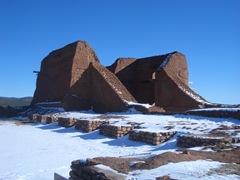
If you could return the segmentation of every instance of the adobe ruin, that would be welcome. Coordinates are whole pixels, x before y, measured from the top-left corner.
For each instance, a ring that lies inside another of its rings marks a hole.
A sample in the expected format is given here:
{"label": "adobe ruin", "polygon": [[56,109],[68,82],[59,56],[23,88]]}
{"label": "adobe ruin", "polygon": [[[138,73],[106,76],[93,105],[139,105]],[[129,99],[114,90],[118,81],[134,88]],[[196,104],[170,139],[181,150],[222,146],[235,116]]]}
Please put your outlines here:
{"label": "adobe ruin", "polygon": [[192,90],[188,85],[188,70],[187,61],[184,55],[178,52],[174,52],[163,55],[143,58],[138,59],[134,58],[119,58],[110,66],[106,67],[102,66],[94,51],[85,41],[77,41],[62,48],[51,52],[47,57],[43,59],[40,72],[37,79],[37,85],[32,103],[32,105],[38,103],[60,101],[66,110],[87,110],[91,109],[97,112],[102,112],[125,111],[133,104],[140,107],[142,103],[153,105],[147,111],[176,112],[181,112],[187,110],[211,106],[211,104]]}
{"label": "adobe ruin", "polygon": [[72,43],[61,48],[53,51],[46,57],[42,60],[41,67],[40,71],[38,75],[36,87],[32,104],[40,102],[48,102],[61,101],[69,90],[81,76],[84,71],[88,68],[90,62],[99,62],[99,61],[95,53],[86,42],[82,41],[79,41]]}

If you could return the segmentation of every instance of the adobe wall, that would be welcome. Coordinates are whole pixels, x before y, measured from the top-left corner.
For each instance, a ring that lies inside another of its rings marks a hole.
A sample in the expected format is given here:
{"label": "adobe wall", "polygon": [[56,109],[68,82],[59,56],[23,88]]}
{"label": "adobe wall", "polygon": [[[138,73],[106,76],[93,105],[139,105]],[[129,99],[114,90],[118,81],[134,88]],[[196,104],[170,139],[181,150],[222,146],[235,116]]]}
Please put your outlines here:
{"label": "adobe wall", "polygon": [[75,82],[80,78],[82,73],[86,70],[90,62],[99,61],[93,50],[88,46],[86,42],[82,41],[79,41],[72,43],[61,48],[51,52],[47,57],[42,60],[40,72],[37,79],[36,88],[33,99],[32,104],[34,104],[38,102],[42,102],[61,101],[66,93]]}
{"label": "adobe wall", "polygon": [[37,85],[32,103],[60,101],[66,110],[87,110],[92,109],[99,112],[123,111],[129,109],[126,101],[130,101],[142,103],[154,104],[157,108],[151,110],[158,109],[171,112],[175,110],[183,111],[203,107],[209,107],[213,105],[207,101],[192,90],[188,85],[188,68],[186,59],[184,55],[178,52],[173,52],[168,54],[137,59],[133,58],[120,58],[112,65],[106,68],[101,65],[95,53],[85,41],[78,41],[52,52],[42,61],[40,73],[38,74]]}
{"label": "adobe wall", "polygon": [[[151,104],[154,103],[154,81],[155,77],[154,73],[160,64],[164,61],[165,55],[161,56],[156,56],[144,58],[137,59],[133,62],[128,65],[124,68],[114,68],[117,69],[122,69],[118,71],[116,71],[116,75],[119,79],[138,102],[143,103],[147,103]],[[116,62],[114,63],[118,65]]]}
{"label": "adobe wall", "polygon": [[63,102],[65,109],[70,110],[83,110],[92,109],[97,112],[120,111],[127,110],[127,105],[125,101],[136,101],[114,74],[109,71],[98,63],[91,63],[88,69],[84,72],[82,76],[75,84],[68,93],[64,99]]}
{"label": "adobe wall", "polygon": [[176,53],[169,54],[163,63],[156,72],[155,89],[155,105],[160,107],[173,108],[184,110],[198,108],[208,102],[200,96],[189,88],[188,83],[188,76],[187,63],[185,57],[181,53],[175,52]]}
{"label": "adobe wall", "polygon": [[106,67],[106,68],[115,74],[116,74],[127,67],[128,66],[133,63],[136,59],[137,58],[119,58],[111,65]]}

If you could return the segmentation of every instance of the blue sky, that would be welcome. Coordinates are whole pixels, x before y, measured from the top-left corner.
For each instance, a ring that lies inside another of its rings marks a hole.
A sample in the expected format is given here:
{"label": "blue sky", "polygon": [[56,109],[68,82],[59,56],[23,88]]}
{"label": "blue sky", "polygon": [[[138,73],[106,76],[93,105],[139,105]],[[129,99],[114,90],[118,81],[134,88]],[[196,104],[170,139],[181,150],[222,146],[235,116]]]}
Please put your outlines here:
{"label": "blue sky", "polygon": [[114,0],[90,0],[86,1],[76,0],[21,0],[0,0],[0,96],[31,96],[35,89],[36,76],[31,71],[39,70],[41,61],[51,50],[59,48],[78,39],[87,41],[95,50],[103,65],[110,65],[117,57],[143,57],[166,53],[177,50],[185,54],[188,60],[190,79],[193,89],[208,100],[213,102],[228,103],[240,103],[240,22],[240,0],[200,0],[196,1],[188,0]]}

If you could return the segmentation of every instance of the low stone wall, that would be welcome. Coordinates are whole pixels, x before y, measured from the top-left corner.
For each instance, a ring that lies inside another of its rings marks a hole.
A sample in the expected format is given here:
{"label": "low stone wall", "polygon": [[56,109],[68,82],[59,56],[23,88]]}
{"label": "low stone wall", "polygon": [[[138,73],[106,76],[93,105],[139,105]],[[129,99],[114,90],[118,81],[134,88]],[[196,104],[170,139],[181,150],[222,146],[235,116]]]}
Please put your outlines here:
{"label": "low stone wall", "polygon": [[103,124],[105,125],[101,125],[100,128],[100,134],[107,136],[116,138],[121,137],[129,133],[133,128],[132,126],[119,126],[115,125]]}
{"label": "low stone wall", "polygon": [[30,121],[34,122],[47,123],[47,124],[52,123],[58,120],[57,119],[57,118],[51,115],[43,115],[37,114],[33,114],[29,116]]}
{"label": "low stone wall", "polygon": [[46,123],[47,121],[48,116],[46,115],[41,115],[40,118],[40,120],[41,118],[40,123]]}
{"label": "low stone wall", "polygon": [[47,116],[46,115],[34,114],[30,116],[29,119],[33,122],[46,123]]}
{"label": "low stone wall", "polygon": [[33,122],[37,122],[37,121],[39,114],[32,114],[28,116],[28,119]]}
{"label": "low stone wall", "polygon": [[97,164],[92,164],[88,162],[82,162],[78,160],[77,161],[73,161],[71,166],[71,170],[69,174],[70,176],[69,180],[123,180],[125,179],[124,176],[117,174],[112,171],[100,168],[95,166]]}
{"label": "low stone wall", "polygon": [[102,125],[105,124],[109,124],[109,121],[97,120],[77,120],[75,126],[76,129],[79,130],[83,131],[84,132],[89,132],[93,131],[97,129]]}
{"label": "low stone wall", "polygon": [[42,115],[37,114],[36,116],[36,120],[33,122],[37,122],[41,123],[42,119]]}
{"label": "low stone wall", "polygon": [[186,114],[195,115],[201,116],[212,117],[229,118],[235,118],[240,119],[240,110],[232,111],[227,111],[223,109],[221,110],[202,110],[201,109],[197,110],[187,111]]}
{"label": "low stone wall", "polygon": [[221,137],[217,136],[217,137],[206,135],[180,135],[182,136],[178,136],[177,141],[177,146],[180,147],[188,148],[200,146],[211,146],[223,144],[228,144],[232,143],[232,138],[228,137]]}
{"label": "low stone wall", "polygon": [[162,143],[168,140],[176,134],[176,132],[175,131],[161,132],[151,132],[138,130],[134,130],[129,133],[129,139],[131,140],[144,142],[148,144],[157,145]]}
{"label": "low stone wall", "polygon": [[55,122],[59,121],[58,120],[58,118],[54,116],[48,115],[46,119],[46,123],[49,124]]}
{"label": "low stone wall", "polygon": [[71,127],[75,125],[76,121],[74,118],[68,118],[62,117],[58,117],[58,125],[62,127]]}

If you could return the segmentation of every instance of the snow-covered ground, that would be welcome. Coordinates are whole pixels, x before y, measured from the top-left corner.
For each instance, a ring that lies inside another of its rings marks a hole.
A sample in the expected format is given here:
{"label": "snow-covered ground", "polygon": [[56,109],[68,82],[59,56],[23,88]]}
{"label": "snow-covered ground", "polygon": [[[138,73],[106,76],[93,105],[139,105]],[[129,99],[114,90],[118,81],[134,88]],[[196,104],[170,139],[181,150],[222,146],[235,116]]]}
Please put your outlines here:
{"label": "snow-covered ground", "polygon": [[[148,156],[161,153],[168,151],[176,151],[176,136],[169,141],[160,145],[153,146],[138,142],[130,141],[127,136],[117,139],[113,139],[100,135],[98,131],[87,133],[77,131],[73,128],[64,128],[60,127],[55,123],[47,125],[39,124],[19,125],[15,125],[13,121],[0,121],[0,143],[1,141],[0,154],[1,163],[0,168],[0,179],[19,179],[23,180],[34,179],[53,179],[53,173],[56,172],[68,178],[71,161],[78,159],[90,158],[100,156]],[[142,123],[141,126],[150,131],[160,131],[168,129],[171,125],[171,130],[178,131],[178,133],[195,133],[197,134],[207,132],[221,125],[226,125],[230,126],[236,124],[240,125],[240,121],[233,119],[205,118],[194,116],[187,116],[177,115],[173,116],[155,115],[129,114],[123,112],[118,114],[108,114],[111,116],[116,115],[120,117],[110,119],[111,123],[126,124],[132,122]],[[62,113],[57,115],[62,116],[74,117],[84,119],[98,119],[100,115],[91,113]],[[183,169],[179,170],[179,164],[173,164],[160,167],[167,172],[168,166],[171,167],[168,174],[173,174],[173,178],[177,178],[181,171],[188,173]],[[144,179],[144,177],[152,177],[158,172],[163,171],[154,169],[150,171],[135,172],[138,179]],[[197,172],[202,168],[206,168],[198,165],[195,166],[195,171]]]}
{"label": "snow-covered ground", "polygon": [[157,168],[149,170],[140,170],[134,171],[130,173],[127,178],[130,179],[134,179],[135,178],[140,180],[145,179],[154,179],[158,177],[169,175],[170,177],[174,179],[191,180],[196,180],[200,179],[205,180],[212,180],[210,179],[219,180],[239,180],[240,177],[236,175],[222,175],[214,173],[212,174],[208,174],[210,169],[214,169],[219,168],[224,164],[214,161],[200,160],[196,160],[198,161],[191,161],[175,163],[170,163],[166,165],[161,166]]}

